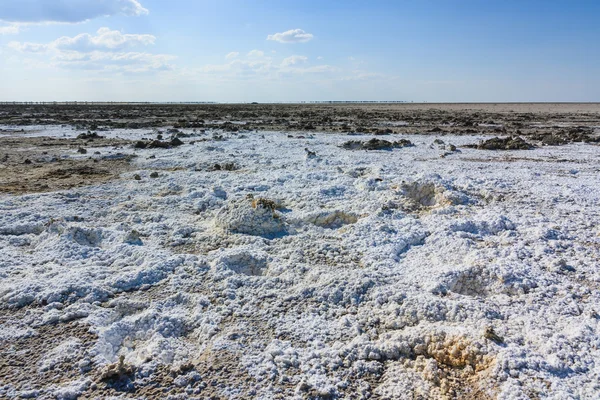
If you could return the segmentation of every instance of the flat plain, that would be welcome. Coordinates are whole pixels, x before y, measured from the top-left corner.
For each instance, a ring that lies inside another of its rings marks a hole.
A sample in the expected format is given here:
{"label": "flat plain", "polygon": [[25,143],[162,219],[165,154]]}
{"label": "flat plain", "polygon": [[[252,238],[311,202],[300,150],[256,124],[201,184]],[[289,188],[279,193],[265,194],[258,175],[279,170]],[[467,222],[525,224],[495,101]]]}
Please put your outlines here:
{"label": "flat plain", "polygon": [[78,398],[171,399],[206,398],[557,399],[592,399],[600,396],[600,208],[600,104],[428,104],[398,103],[390,104],[96,104],[0,105],[0,398]]}

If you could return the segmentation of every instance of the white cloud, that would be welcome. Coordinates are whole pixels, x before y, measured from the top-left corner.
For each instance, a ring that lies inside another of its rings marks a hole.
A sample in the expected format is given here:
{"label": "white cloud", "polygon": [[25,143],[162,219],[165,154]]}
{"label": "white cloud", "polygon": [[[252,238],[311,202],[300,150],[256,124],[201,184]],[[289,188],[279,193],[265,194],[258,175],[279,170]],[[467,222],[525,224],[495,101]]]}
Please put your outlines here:
{"label": "white cloud", "polygon": [[379,80],[383,80],[390,81],[397,78],[390,76],[384,74],[360,70],[351,71],[352,75],[341,77],[340,76],[339,80],[344,81],[358,81]]}
{"label": "white cloud", "polygon": [[322,56],[318,56],[317,59],[318,60],[323,60],[323,57]]}
{"label": "white cloud", "polygon": [[13,41],[7,45],[12,48],[21,52],[36,53],[40,53],[45,52],[49,49],[47,44],[43,44],[27,42],[17,42]]}
{"label": "white cloud", "polygon": [[286,58],[277,63],[273,62],[272,57],[256,57],[257,53],[263,54],[259,51],[249,52],[247,56],[241,59],[236,59],[224,64],[216,64],[206,65],[197,71],[201,74],[210,74],[218,77],[224,80],[231,81],[252,77],[254,79],[259,78],[269,80],[284,80],[289,79],[293,76],[314,75],[324,75],[329,74],[338,73],[342,70],[334,66],[326,65],[304,66],[308,61],[308,57],[299,55],[294,55]]}
{"label": "white cloud", "polygon": [[306,56],[294,55],[284,59],[281,63],[282,67],[286,67],[294,65],[306,63],[308,59]]}
{"label": "white cloud", "polygon": [[259,50],[253,50],[248,53],[248,57],[256,57],[254,58],[264,57],[264,52]]}
{"label": "white cloud", "polygon": [[171,63],[176,57],[164,54],[154,54],[143,52],[128,52],[124,50],[132,47],[154,45],[156,37],[144,34],[126,34],[107,28],[100,28],[95,36],[85,33],[72,37],[61,37],[47,44],[24,42],[10,42],[8,46],[22,53],[37,54],[38,58],[45,57],[49,66],[61,68],[134,73],[170,70],[174,68]]}
{"label": "white cloud", "polygon": [[349,56],[348,59],[350,61],[356,61],[356,58],[352,56]]}
{"label": "white cloud", "polygon": [[141,45],[146,46],[155,44],[156,37],[148,34],[123,34],[118,31],[104,27],[97,30],[97,36],[93,36],[87,33],[80,34],[74,37],[61,37],[50,44],[50,46],[59,49],[65,50],[88,51],[104,49],[111,50],[116,50]]}
{"label": "white cloud", "polygon": [[4,26],[0,26],[0,35],[17,34],[19,33],[20,29],[20,28],[19,24],[9,24]]}
{"label": "white cloud", "polygon": [[303,74],[314,74],[333,73],[337,73],[341,72],[341,69],[337,67],[329,65],[318,65],[314,66],[305,68],[299,68],[295,70],[295,72]]}
{"label": "white cloud", "polygon": [[226,59],[234,59],[238,57],[240,53],[238,52],[231,52],[226,55]]}
{"label": "white cloud", "polygon": [[55,66],[67,69],[78,69],[137,73],[170,70],[174,68],[171,63],[176,57],[171,55],[134,52],[103,52],[95,51],[90,53],[69,52],[61,53],[55,57]]}
{"label": "white cloud", "polygon": [[156,37],[148,34],[123,34],[118,31],[103,27],[98,30],[96,37],[84,32],[74,37],[61,37],[47,44],[10,42],[9,46],[22,52],[32,52],[37,53],[50,50],[65,51],[76,51],[87,52],[97,50],[103,50],[114,51],[137,46],[145,46],[155,44]]}
{"label": "white cloud", "polygon": [[120,15],[137,16],[148,14],[148,10],[142,6],[138,0],[62,0],[58,1],[54,0],[2,0],[0,3],[0,20],[5,22],[26,23],[46,23],[50,22],[63,23],[77,23],[104,16]]}
{"label": "white cloud", "polygon": [[271,40],[276,41],[282,43],[301,43],[310,41],[314,37],[312,34],[308,33],[301,29],[292,29],[294,30],[289,30],[285,32],[280,33],[276,33],[272,35],[267,35],[267,40]]}

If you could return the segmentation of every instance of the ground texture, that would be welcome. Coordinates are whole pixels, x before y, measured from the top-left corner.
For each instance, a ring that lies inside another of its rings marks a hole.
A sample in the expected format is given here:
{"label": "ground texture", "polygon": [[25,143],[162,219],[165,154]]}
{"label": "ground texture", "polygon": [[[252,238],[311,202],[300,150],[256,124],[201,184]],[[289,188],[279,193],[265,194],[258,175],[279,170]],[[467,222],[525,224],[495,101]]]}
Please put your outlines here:
{"label": "ground texture", "polygon": [[600,397],[600,208],[600,145],[600,106],[596,105],[393,105],[0,106],[0,398],[243,399],[247,398],[514,399],[592,399]]}

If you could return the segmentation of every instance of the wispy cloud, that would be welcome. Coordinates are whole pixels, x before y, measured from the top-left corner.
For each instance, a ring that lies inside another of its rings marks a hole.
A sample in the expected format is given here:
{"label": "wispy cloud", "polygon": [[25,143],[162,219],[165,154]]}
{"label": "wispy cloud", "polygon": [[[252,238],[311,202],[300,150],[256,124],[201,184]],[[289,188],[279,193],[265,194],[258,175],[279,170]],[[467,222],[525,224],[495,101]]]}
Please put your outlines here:
{"label": "wispy cloud", "polygon": [[50,0],[2,0],[0,3],[0,21],[29,24],[34,23],[46,23],[50,22],[61,23],[77,23],[104,16],[120,15],[137,16],[144,15],[149,13],[148,9],[144,8],[138,0],[62,0],[58,1]]}
{"label": "wispy cloud", "polygon": [[3,26],[0,26],[0,35],[6,35],[13,34],[11,35],[17,34],[20,32],[20,28],[19,24],[13,23],[12,24],[8,24]]}
{"label": "wispy cloud", "polygon": [[231,52],[226,55],[226,59],[233,59],[237,58],[240,54],[239,52]]}
{"label": "wispy cloud", "polygon": [[388,81],[396,80],[397,77],[384,74],[380,73],[372,72],[361,70],[353,70],[349,75],[340,77],[339,80],[344,81],[362,81],[383,80]]}
{"label": "wispy cloud", "polygon": [[276,41],[282,43],[300,43],[307,42],[313,39],[313,34],[308,33],[301,29],[293,29],[285,32],[272,34],[267,36],[267,40]]}
{"label": "wispy cloud", "polygon": [[35,54],[39,57],[46,57],[49,66],[71,69],[100,70],[108,71],[143,72],[171,70],[175,67],[171,63],[176,57],[164,54],[153,54],[145,52],[123,51],[135,47],[154,45],[156,39],[154,35],[140,34],[124,34],[118,31],[107,28],[100,28],[95,36],[85,33],[80,34],[74,37],[61,37],[49,43],[10,42],[8,47],[23,53]]}
{"label": "wispy cloud", "polygon": [[96,36],[84,33],[71,37],[61,37],[47,44],[10,42],[10,46],[22,52],[41,52],[54,49],[57,50],[87,52],[97,50],[115,51],[138,46],[154,45],[156,37],[148,34],[124,34],[118,31],[103,27],[98,30]]}
{"label": "wispy cloud", "polygon": [[57,49],[81,51],[89,51],[101,49],[111,50],[115,50],[142,45],[145,46],[155,44],[156,37],[148,34],[124,34],[116,30],[110,30],[109,28],[103,27],[98,30],[96,37],[87,33],[80,34],[74,37],[61,37],[50,44]]}
{"label": "wispy cloud", "polygon": [[264,52],[257,50],[252,50],[244,57],[235,59],[223,64],[212,64],[201,67],[198,71],[201,74],[208,74],[219,77],[221,79],[231,81],[252,77],[253,79],[274,80],[287,79],[292,76],[315,75],[322,75],[339,73],[340,69],[334,66],[326,65],[308,65],[308,57],[301,55],[294,55],[275,61],[270,57],[264,56]]}
{"label": "wispy cloud", "polygon": [[250,57],[256,57],[254,58],[264,57],[264,52],[259,50],[252,50],[247,54],[249,58]]}
{"label": "wispy cloud", "polygon": [[177,57],[171,55],[143,53],[139,52],[128,52],[114,53],[94,51],[90,53],[82,53],[76,52],[62,53],[54,57],[54,66],[69,69],[79,69],[103,71],[116,72],[120,71],[134,73],[172,70],[174,66],[170,63]]}
{"label": "wispy cloud", "polygon": [[297,55],[293,55],[284,59],[281,64],[284,67],[300,64],[306,63],[308,59],[306,56]]}
{"label": "wispy cloud", "polygon": [[13,41],[8,44],[9,47],[21,52],[28,53],[42,53],[48,51],[48,44],[44,44],[27,42],[19,42]]}

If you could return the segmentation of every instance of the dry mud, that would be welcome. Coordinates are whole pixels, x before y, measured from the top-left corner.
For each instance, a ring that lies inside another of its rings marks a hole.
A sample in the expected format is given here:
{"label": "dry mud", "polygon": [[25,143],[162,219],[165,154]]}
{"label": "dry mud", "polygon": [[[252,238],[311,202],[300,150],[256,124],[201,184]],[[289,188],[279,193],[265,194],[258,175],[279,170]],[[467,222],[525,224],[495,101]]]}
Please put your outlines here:
{"label": "dry mud", "polygon": [[600,396],[600,270],[600,184],[600,106],[592,104],[488,104],[254,105],[111,105],[0,106],[0,398],[244,399],[249,398],[350,399],[593,399]]}

